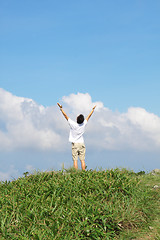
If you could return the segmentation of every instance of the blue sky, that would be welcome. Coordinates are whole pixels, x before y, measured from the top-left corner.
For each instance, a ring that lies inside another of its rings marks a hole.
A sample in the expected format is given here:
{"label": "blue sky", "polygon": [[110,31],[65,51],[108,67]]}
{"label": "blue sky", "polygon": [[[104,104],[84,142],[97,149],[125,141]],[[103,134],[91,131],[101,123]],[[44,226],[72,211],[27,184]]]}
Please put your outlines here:
{"label": "blue sky", "polygon": [[[39,0],[32,1],[8,0],[2,0],[0,4],[0,88],[5,90],[16,96],[33,99],[38,104],[45,106],[53,106],[65,96],[70,96],[70,94],[87,93],[91,96],[93,102],[100,101],[107,108],[114,112],[126,113],[130,107],[138,107],[143,109],[158,116],[160,115],[159,105],[160,99],[159,91],[160,87],[160,70],[159,66],[160,58],[160,49],[159,45],[160,39],[160,3],[158,0],[152,1],[145,0],[131,1],[109,1],[103,0],[99,1],[89,0],[75,1],[71,0],[67,1]],[[156,155],[156,160],[160,155]]]}

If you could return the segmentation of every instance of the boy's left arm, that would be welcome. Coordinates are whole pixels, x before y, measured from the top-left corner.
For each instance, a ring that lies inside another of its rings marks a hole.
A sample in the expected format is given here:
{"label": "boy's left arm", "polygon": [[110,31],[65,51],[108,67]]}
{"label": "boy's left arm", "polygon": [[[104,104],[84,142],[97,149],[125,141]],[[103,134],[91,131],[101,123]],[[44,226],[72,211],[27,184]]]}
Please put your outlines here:
{"label": "boy's left arm", "polygon": [[96,107],[96,104],[92,109],[92,110],[89,114],[86,119],[88,121],[93,113]]}

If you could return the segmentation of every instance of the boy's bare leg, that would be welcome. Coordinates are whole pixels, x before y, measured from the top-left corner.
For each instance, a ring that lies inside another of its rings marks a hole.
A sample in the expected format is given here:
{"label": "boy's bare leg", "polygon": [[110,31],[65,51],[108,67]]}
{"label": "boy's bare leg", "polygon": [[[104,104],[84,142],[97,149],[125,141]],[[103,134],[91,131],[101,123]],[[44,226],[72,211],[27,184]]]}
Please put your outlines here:
{"label": "boy's bare leg", "polygon": [[83,160],[81,160],[81,166],[82,170],[85,170],[85,161]]}
{"label": "boy's bare leg", "polygon": [[78,167],[78,161],[76,160],[74,160],[74,167],[77,171]]}

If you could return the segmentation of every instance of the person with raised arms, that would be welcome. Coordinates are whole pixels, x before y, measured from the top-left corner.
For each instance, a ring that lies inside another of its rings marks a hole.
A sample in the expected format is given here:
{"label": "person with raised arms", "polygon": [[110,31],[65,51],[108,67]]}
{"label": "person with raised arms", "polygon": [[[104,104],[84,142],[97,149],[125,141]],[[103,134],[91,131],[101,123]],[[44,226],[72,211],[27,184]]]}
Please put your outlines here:
{"label": "person with raised arms", "polygon": [[74,121],[70,119],[64,111],[62,107],[63,106],[58,103],[57,103],[63,115],[66,119],[68,122],[70,127],[69,140],[72,144],[72,153],[73,165],[75,169],[78,169],[78,156],[81,162],[81,166],[82,170],[85,170],[85,156],[86,148],[84,142],[83,133],[84,135],[86,124],[87,126],[88,121],[93,113],[96,107],[96,104],[92,109],[92,110],[89,114],[85,120],[84,117],[81,113],[78,117],[77,115],[77,122]]}

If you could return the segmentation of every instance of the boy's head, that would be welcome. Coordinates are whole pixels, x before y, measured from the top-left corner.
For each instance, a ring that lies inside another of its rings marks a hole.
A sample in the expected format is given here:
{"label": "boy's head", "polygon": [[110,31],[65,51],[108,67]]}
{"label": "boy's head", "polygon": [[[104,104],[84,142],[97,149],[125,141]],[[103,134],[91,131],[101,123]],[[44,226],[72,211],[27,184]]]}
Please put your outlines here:
{"label": "boy's head", "polygon": [[82,124],[84,121],[84,117],[81,113],[77,118],[77,122],[78,124]]}

